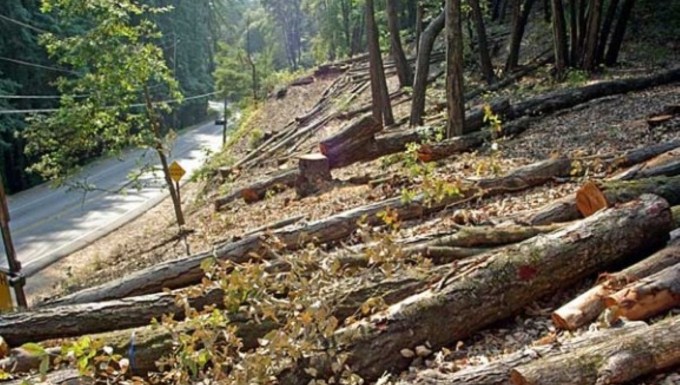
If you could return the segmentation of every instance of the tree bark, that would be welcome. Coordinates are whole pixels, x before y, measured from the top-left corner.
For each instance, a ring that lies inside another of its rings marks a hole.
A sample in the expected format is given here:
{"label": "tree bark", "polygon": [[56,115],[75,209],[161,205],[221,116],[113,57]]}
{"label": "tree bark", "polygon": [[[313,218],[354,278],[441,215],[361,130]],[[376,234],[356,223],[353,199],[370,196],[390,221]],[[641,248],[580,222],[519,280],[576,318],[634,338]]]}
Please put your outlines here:
{"label": "tree bark", "polygon": [[605,52],[611,31],[611,28],[614,22],[616,15],[617,8],[620,0],[609,0],[609,3],[603,21],[598,42],[595,56],[598,63],[603,63],[604,57]]}
{"label": "tree bark", "polygon": [[604,298],[605,305],[613,310],[615,319],[622,317],[631,320],[644,320],[675,307],[680,306],[680,263],[677,263],[628,286],[615,293]]}
{"label": "tree bark", "polygon": [[596,53],[600,28],[602,8],[603,8],[603,0],[594,0],[590,2],[588,15],[587,26],[585,33],[585,38],[582,68],[587,71],[593,71],[598,64]]}
{"label": "tree bark", "polygon": [[397,73],[401,87],[412,87],[413,77],[411,68],[407,61],[402,45],[400,33],[400,27],[398,11],[398,0],[386,0],[386,9],[388,25],[389,30],[392,55],[396,65]]}
{"label": "tree bark", "polygon": [[614,30],[605,59],[605,65],[612,66],[616,64],[627,26],[628,21],[632,12],[636,0],[624,0],[622,6],[621,11]]}
{"label": "tree bark", "polygon": [[573,351],[544,359],[514,369],[511,374],[513,385],[556,385],[561,384],[580,385],[603,384],[623,384],[650,373],[670,368],[680,363],[680,317],[676,316],[649,327],[634,331],[624,336],[577,349]]}
{"label": "tree bark", "polygon": [[637,165],[622,173],[615,175],[614,178],[620,180],[625,180],[638,179],[659,176],[672,176],[680,174],[680,149],[674,149],[660,155],[648,161]]}
{"label": "tree bark", "polygon": [[386,126],[392,125],[394,122],[385,76],[383,64],[380,50],[378,32],[377,26],[375,21],[373,0],[366,0],[365,8],[366,26],[370,63],[371,83],[373,106],[373,117],[382,124]]}
{"label": "tree bark", "polygon": [[562,306],[552,314],[553,323],[560,329],[575,330],[597,318],[605,308],[603,299],[612,294],[630,282],[633,282],[656,273],[668,267],[680,263],[680,241],[672,240],[665,248],[616,274],[606,274],[598,284],[568,303]]}
{"label": "tree bark", "polygon": [[518,65],[521,43],[525,30],[526,25],[534,2],[536,0],[513,0],[516,2],[513,6],[513,16],[511,40],[508,57],[505,68],[505,72],[509,73],[515,70]]}
{"label": "tree bark", "polygon": [[[416,6],[417,8],[416,14],[415,33],[415,53],[417,58],[420,49],[420,45],[421,37],[423,30],[424,8],[422,2],[418,1]],[[414,84],[412,83],[409,85],[411,86]]]}
{"label": "tree bark", "polygon": [[359,150],[373,138],[375,134],[381,131],[382,127],[379,122],[371,115],[365,115],[344,127],[336,134],[320,142],[319,147],[321,153],[327,156],[330,160],[331,167],[335,167],[340,163],[336,158],[346,157],[347,153],[357,149]]}
{"label": "tree bark", "polygon": [[417,373],[415,381],[401,381],[396,384],[399,385],[510,385],[510,374],[513,368],[533,362],[541,358],[554,356],[586,346],[622,337],[634,331],[648,328],[643,322],[625,323],[623,327],[601,330],[591,333],[587,333],[574,339],[556,342],[551,344],[534,346],[508,355],[490,363],[461,370],[454,373],[442,373],[437,370],[427,370]]}
{"label": "tree bark", "polygon": [[470,5],[472,9],[479,47],[480,62],[482,73],[488,85],[495,83],[495,76],[489,50],[485,24],[483,14],[478,0],[471,0]]}
{"label": "tree bark", "polygon": [[555,68],[559,78],[567,67],[568,61],[567,40],[564,11],[562,0],[552,0],[552,22],[554,46],[555,58]]}
{"label": "tree bark", "polygon": [[423,122],[422,118],[425,108],[427,81],[429,73],[430,55],[437,37],[444,28],[445,24],[445,12],[441,12],[427,27],[422,34],[419,44],[419,48],[417,57],[412,99],[411,112],[409,123],[411,127],[419,126]]}
{"label": "tree bark", "polygon": [[[411,349],[427,343],[435,349],[448,345],[465,338],[481,328],[510,316],[535,300],[550,294],[614,263],[652,246],[660,245],[667,239],[672,223],[672,216],[667,202],[655,196],[645,195],[641,199],[604,212],[544,237],[539,237],[484,255],[483,260],[452,278],[445,277],[438,286],[390,306],[387,310],[337,331],[334,336],[348,357],[347,363],[352,371],[367,381],[374,381],[386,372],[396,372],[407,367],[411,360],[400,353],[404,349]],[[281,385],[306,384],[311,378],[304,369],[313,365],[320,375],[327,373],[329,364],[322,355],[308,359],[278,378]],[[447,320],[447,327],[441,327],[443,320]]]}
{"label": "tree bark", "polygon": [[465,111],[465,103],[463,91],[464,86],[463,67],[463,46],[464,42],[462,29],[461,0],[446,0],[445,9],[446,52],[447,58],[446,63],[446,80],[447,118],[447,138],[461,135],[464,133]]}

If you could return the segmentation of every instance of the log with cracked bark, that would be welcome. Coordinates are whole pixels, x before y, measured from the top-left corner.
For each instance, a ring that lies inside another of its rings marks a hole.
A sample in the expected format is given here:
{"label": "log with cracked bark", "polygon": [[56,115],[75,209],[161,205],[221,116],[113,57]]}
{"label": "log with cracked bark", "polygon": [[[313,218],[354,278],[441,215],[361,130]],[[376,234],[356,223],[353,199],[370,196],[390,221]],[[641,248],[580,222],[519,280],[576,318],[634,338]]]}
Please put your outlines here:
{"label": "log with cracked bark", "polygon": [[[475,265],[451,277],[445,277],[437,287],[413,296],[391,306],[385,311],[337,331],[335,335],[343,353],[348,353],[347,365],[366,381],[376,380],[387,371],[395,372],[406,368],[411,360],[400,353],[404,350],[428,343],[436,349],[456,342],[492,323],[508,317],[533,301],[539,299],[647,248],[664,243],[672,226],[672,217],[668,203],[657,196],[645,195],[639,199],[602,212],[548,235],[534,238],[489,254]],[[279,383],[283,385],[305,384],[311,379],[306,368],[312,365],[320,375],[328,373],[330,364],[321,353],[305,360],[279,376]],[[442,328],[442,320],[447,323]]]}
{"label": "log with cracked bark", "polygon": [[675,307],[680,306],[680,263],[677,263],[656,273],[642,279],[604,298],[605,305],[613,311],[613,319],[623,317],[630,320],[643,320]]}
{"label": "log with cracked bark", "polygon": [[625,336],[582,347],[573,351],[539,360],[512,370],[511,378],[513,385],[561,385],[624,384],[641,376],[673,367],[680,364],[680,316],[675,316],[649,327],[634,331]]}
{"label": "log with cracked bark", "polygon": [[658,272],[670,266],[680,263],[680,240],[676,239],[671,241],[666,247],[652,255],[618,273],[604,275],[598,284],[555,311],[552,315],[553,322],[559,329],[574,330],[596,319],[605,308],[603,299],[619,290],[629,283],[633,282]]}
{"label": "log with cracked bark", "polygon": [[416,374],[416,379],[407,381],[401,381],[396,384],[399,385],[510,385],[510,372],[516,367],[530,363],[542,358],[558,355],[566,351],[571,351],[586,346],[624,336],[636,330],[647,329],[647,324],[640,322],[625,323],[620,327],[600,330],[596,332],[588,333],[573,339],[564,341],[557,341],[544,345],[532,346],[500,358],[490,363],[465,369],[452,373],[442,373],[437,370],[429,369]]}

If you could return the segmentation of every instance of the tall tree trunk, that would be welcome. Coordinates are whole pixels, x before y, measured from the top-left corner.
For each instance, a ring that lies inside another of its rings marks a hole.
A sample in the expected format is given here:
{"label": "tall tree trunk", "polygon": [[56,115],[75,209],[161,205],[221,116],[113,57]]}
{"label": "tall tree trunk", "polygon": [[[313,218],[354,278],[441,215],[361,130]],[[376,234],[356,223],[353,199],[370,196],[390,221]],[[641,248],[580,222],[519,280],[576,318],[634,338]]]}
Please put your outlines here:
{"label": "tall tree trunk", "polygon": [[447,125],[447,137],[459,136],[464,133],[464,105],[463,82],[463,38],[462,25],[461,4],[461,0],[446,0],[445,10],[446,18],[446,48],[447,63],[446,70],[446,89],[448,118]]}
{"label": "tall tree trunk", "polygon": [[555,67],[559,78],[566,68],[568,63],[567,52],[567,40],[565,23],[564,10],[562,0],[552,0],[552,8],[553,20],[552,24],[555,55]]}
{"label": "tall tree trunk", "polygon": [[596,60],[598,63],[602,63],[604,59],[604,56],[612,25],[613,25],[616,15],[617,7],[618,9],[619,0],[610,0],[609,3],[606,14],[605,14],[596,51]]}
{"label": "tall tree trunk", "polygon": [[185,225],[185,221],[181,206],[181,203],[179,195],[174,183],[170,176],[169,166],[166,154],[162,144],[163,138],[161,127],[160,119],[156,114],[151,97],[148,86],[144,85],[144,94],[146,105],[147,117],[151,126],[157,143],[155,149],[160,160],[165,182],[168,187],[173,204],[178,226],[181,227]]}
{"label": "tall tree trunk", "polygon": [[394,119],[392,114],[391,103],[387,87],[379,43],[377,26],[375,21],[373,0],[366,0],[366,34],[367,34],[370,63],[371,86],[373,105],[373,115],[376,120],[386,126],[390,125],[394,123]]}
{"label": "tall tree trunk", "polygon": [[410,120],[410,126],[414,127],[422,124],[422,118],[425,108],[426,91],[429,72],[430,55],[436,38],[443,29],[445,24],[445,12],[441,12],[427,27],[422,34],[419,44],[419,49],[417,58],[412,100]]}
{"label": "tall tree trunk", "polygon": [[484,77],[487,83],[490,84],[494,83],[495,77],[492,63],[488,47],[488,44],[483,14],[478,0],[470,0],[469,4],[471,6],[478,39],[481,68]]}
{"label": "tall tree trunk", "polygon": [[[417,5],[416,21],[415,26],[415,47],[416,55],[417,57],[420,47],[420,41],[423,30],[424,7],[420,0]],[[414,84],[410,84],[411,87]]]}
{"label": "tall tree trunk", "polygon": [[506,73],[513,71],[518,65],[521,43],[525,30],[525,29],[531,9],[535,0],[525,0],[522,6],[522,0],[517,0],[513,8],[513,18],[511,39],[510,50],[505,69]]}
{"label": "tall tree trunk", "polygon": [[612,66],[616,64],[625,33],[628,21],[635,3],[635,0],[624,0],[620,14],[616,24],[606,56],[605,61],[606,66]]}
{"label": "tall tree trunk", "polygon": [[412,85],[413,77],[411,68],[407,61],[403,48],[400,35],[400,26],[398,12],[398,0],[387,0],[387,14],[388,26],[390,34],[391,51],[396,65],[397,73],[401,87],[409,87]]}
{"label": "tall tree trunk", "polygon": [[583,59],[582,68],[587,71],[591,71],[594,70],[597,64],[596,56],[596,52],[600,27],[601,16],[603,4],[603,0],[591,0],[590,5],[585,36]]}

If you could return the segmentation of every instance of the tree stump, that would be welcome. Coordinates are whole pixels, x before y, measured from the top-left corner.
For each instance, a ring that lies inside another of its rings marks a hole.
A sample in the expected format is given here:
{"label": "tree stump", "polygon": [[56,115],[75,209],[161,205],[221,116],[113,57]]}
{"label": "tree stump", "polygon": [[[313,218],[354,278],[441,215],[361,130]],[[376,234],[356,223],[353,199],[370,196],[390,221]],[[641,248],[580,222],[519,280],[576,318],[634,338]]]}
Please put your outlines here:
{"label": "tree stump", "polygon": [[330,163],[327,157],[320,153],[301,155],[299,158],[299,175],[296,184],[296,192],[299,197],[305,197],[316,193],[322,189],[324,185],[332,180],[330,169]]}

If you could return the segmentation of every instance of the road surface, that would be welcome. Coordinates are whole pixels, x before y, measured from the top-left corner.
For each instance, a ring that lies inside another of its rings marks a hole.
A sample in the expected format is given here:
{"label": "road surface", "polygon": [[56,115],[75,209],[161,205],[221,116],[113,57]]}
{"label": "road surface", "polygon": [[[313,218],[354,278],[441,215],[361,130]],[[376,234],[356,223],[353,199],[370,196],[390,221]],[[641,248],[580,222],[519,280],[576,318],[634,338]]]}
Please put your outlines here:
{"label": "road surface", "polygon": [[[128,176],[143,165],[158,165],[158,157],[154,151],[131,150],[125,153],[122,160],[117,158],[100,159],[87,167],[77,179],[96,185],[98,190],[85,194],[81,191],[69,190],[65,187],[54,189],[47,185],[42,185],[9,197],[10,225],[17,255],[23,266],[23,272],[29,277],[57,260],[78,250],[135,218],[163,200],[169,194],[160,171],[145,173],[141,180],[143,188],[131,185]],[[179,134],[169,157],[170,161],[176,160],[187,170],[186,181],[194,170],[199,168],[210,152],[216,152],[222,145],[222,128],[211,122]],[[1,266],[7,266],[4,250],[0,241]],[[121,193],[112,192],[123,189]]]}

